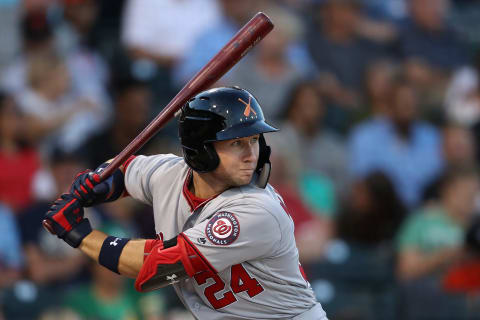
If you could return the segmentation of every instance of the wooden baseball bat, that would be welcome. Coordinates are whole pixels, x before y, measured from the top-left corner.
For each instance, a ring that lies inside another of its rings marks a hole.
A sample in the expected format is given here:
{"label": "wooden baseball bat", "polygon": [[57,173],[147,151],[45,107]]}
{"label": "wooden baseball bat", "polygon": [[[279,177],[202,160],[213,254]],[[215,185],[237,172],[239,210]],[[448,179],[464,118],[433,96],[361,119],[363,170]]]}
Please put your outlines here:
{"label": "wooden baseball bat", "polygon": [[[273,24],[269,18],[263,13],[259,12],[237,32],[223,48],[191,79],[156,117],[149,124],[143,131],[128,144],[100,174],[100,178],[102,181],[109,177],[113,172],[157,133],[174,115],[189,99],[198,93],[208,88],[221,78],[228,71],[252,48],[268,34],[273,28]],[[43,225],[49,232],[53,233],[53,228],[49,225],[49,221],[44,220]]]}

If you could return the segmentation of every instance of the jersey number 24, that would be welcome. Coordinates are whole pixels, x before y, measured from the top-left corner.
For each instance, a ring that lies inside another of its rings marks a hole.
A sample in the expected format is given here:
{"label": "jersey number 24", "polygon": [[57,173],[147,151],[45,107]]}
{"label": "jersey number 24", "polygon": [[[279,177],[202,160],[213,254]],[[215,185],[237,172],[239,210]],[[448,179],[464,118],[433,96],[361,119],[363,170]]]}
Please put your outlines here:
{"label": "jersey number 24", "polygon": [[202,285],[206,283],[207,279],[212,278],[215,282],[204,289],[204,295],[210,303],[215,309],[219,309],[238,301],[233,293],[238,293],[246,291],[249,297],[253,297],[264,291],[264,289],[256,279],[250,277],[250,276],[241,264],[236,264],[231,267],[231,275],[230,286],[231,290],[226,291],[219,300],[215,295],[215,294],[225,289],[225,284],[221,278],[216,274],[212,276],[206,272],[203,272],[195,275],[194,277],[198,285]]}

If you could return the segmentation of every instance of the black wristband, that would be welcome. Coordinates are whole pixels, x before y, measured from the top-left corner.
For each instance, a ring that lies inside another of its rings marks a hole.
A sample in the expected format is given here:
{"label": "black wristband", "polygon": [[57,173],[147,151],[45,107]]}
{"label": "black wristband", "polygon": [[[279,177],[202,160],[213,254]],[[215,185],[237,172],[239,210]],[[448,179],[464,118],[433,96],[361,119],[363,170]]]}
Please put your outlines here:
{"label": "black wristband", "polygon": [[65,234],[62,238],[65,242],[74,248],[77,248],[85,237],[92,232],[92,229],[88,219],[86,218],[85,218],[77,225],[70,231],[66,233]]}
{"label": "black wristband", "polygon": [[127,244],[130,239],[126,238],[121,238],[110,236],[108,236],[103,243],[100,251],[98,260],[99,264],[116,273],[119,274],[118,268],[119,260],[121,254],[125,245]]}

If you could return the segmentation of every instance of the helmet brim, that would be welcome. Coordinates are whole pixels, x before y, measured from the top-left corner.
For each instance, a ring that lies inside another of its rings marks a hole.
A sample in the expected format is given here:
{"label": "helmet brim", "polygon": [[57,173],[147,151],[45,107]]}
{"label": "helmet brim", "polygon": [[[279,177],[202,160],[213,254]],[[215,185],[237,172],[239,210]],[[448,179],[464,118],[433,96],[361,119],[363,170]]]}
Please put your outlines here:
{"label": "helmet brim", "polygon": [[217,133],[215,141],[221,141],[240,138],[252,136],[257,134],[280,131],[280,130],[270,125],[263,121],[257,121],[253,122],[241,123],[234,126],[221,131]]}

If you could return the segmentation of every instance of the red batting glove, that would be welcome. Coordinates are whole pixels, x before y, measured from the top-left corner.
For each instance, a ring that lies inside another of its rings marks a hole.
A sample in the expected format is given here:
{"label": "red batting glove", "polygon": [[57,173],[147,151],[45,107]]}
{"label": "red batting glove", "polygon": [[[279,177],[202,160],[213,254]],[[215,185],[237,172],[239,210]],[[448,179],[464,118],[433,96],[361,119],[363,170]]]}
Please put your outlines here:
{"label": "red batting glove", "polygon": [[92,229],[88,220],[89,219],[84,218],[84,211],[78,199],[70,194],[64,194],[54,202],[47,213],[45,218],[44,225],[47,225],[50,232],[57,235],[61,239],[71,246],[77,248],[85,237],[92,232]]}

